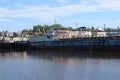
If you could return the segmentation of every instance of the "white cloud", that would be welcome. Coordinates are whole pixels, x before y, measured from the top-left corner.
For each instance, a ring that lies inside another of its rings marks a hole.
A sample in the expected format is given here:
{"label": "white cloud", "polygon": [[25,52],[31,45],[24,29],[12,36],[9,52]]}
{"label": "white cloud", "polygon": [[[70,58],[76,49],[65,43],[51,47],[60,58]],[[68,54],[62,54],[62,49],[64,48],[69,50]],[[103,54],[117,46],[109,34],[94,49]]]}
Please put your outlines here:
{"label": "white cloud", "polygon": [[13,20],[2,18],[0,18],[0,22],[13,22]]}
{"label": "white cloud", "polygon": [[[118,0],[94,0],[88,1],[86,0],[86,1],[79,4],[67,5],[57,7],[43,6],[28,6],[20,4],[21,3],[16,4],[16,9],[0,8],[0,17],[4,18],[3,19],[4,22],[4,19],[9,18],[25,18],[38,19],[44,21],[49,21],[53,20],[53,18],[65,17],[69,17],[73,15],[82,13],[95,12],[111,10],[111,11],[113,10],[120,11],[120,1]],[[62,2],[67,1],[65,0],[58,0]],[[94,3],[94,4],[92,3],[93,1]]]}
{"label": "white cloud", "polygon": [[120,23],[120,20],[117,20],[114,22],[119,23]]}
{"label": "white cloud", "polygon": [[63,3],[68,3],[68,0],[58,0],[58,2]]}
{"label": "white cloud", "polygon": [[100,7],[101,8],[108,10],[120,10],[120,0],[96,0],[96,2]]}

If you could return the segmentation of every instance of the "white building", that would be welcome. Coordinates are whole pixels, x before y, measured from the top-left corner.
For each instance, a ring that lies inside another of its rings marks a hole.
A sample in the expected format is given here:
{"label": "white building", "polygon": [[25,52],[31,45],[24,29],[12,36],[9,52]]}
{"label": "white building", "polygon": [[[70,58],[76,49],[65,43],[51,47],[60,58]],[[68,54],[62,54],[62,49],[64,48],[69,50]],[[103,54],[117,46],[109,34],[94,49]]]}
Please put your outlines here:
{"label": "white building", "polygon": [[54,40],[56,40],[66,38],[70,38],[70,34],[69,36],[70,32],[68,29],[69,28],[56,28],[52,30],[53,41]]}
{"label": "white building", "polygon": [[92,36],[93,34],[93,37],[106,37],[107,36],[106,32],[93,32]]}
{"label": "white building", "polygon": [[90,31],[83,31],[85,32],[81,31],[71,31],[71,35],[72,34],[70,38],[74,38],[81,37],[91,37],[92,36],[92,32]]}

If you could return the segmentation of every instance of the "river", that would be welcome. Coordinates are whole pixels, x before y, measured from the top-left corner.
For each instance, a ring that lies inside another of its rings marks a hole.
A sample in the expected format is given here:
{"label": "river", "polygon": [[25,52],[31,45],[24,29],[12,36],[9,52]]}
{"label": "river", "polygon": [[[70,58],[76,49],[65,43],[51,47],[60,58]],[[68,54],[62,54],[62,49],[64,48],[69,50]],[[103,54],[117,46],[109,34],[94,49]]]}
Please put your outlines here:
{"label": "river", "polygon": [[[0,54],[0,80],[120,80],[120,58],[119,56],[107,55],[101,55],[97,56],[96,54],[90,54],[93,52],[83,52],[65,51],[42,51],[36,50],[38,51],[1,51]],[[105,52],[100,52],[97,54],[103,53]],[[96,51],[95,53],[97,53]]]}

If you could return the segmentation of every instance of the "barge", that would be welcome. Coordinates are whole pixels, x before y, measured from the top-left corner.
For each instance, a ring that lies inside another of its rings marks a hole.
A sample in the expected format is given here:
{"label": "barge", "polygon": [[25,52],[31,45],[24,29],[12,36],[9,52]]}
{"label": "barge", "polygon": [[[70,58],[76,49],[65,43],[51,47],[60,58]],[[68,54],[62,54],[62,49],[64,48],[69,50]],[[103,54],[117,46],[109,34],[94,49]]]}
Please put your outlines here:
{"label": "barge", "polygon": [[98,50],[96,51],[101,50],[107,51],[105,50],[110,51],[110,50],[119,51],[120,49],[120,38],[111,38],[113,37],[109,38],[108,37],[104,38],[100,38],[96,37],[98,38],[82,38],[70,39],[66,39],[54,41],[46,41],[34,42],[30,42],[31,48],[38,49],[54,49],[52,50],[57,49],[62,49],[67,50],[65,49],[81,50],[85,50],[83,51],[88,50],[95,50],[93,51]]}
{"label": "barge", "polygon": [[[120,37],[118,36],[107,36],[104,34],[101,36],[92,36],[94,35],[89,36],[91,35],[87,36],[85,35],[85,31],[80,32],[79,34],[82,34],[78,36],[77,34],[77,37],[70,37],[71,35],[69,31],[63,28],[61,29],[55,29],[51,31],[49,31],[45,34],[31,37],[30,40],[30,47],[34,49],[49,49],[56,50],[54,49],[60,50],[60,49],[64,50],[62,49],[67,50],[65,49],[74,50],[83,50],[83,51],[87,50],[102,51],[100,50],[109,51],[120,51]],[[61,34],[58,34],[59,33]]]}

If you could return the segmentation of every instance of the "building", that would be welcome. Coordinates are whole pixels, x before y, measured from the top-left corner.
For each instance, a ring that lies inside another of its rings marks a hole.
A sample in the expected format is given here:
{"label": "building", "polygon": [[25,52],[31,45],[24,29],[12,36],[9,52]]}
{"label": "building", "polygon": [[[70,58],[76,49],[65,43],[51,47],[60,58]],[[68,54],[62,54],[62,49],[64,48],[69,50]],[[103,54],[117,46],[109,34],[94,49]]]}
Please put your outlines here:
{"label": "building", "polygon": [[66,38],[70,38],[70,30],[69,32],[68,28],[56,28],[52,30],[53,41],[54,40],[62,39]]}
{"label": "building", "polygon": [[96,32],[92,32],[92,36],[95,37],[106,37],[107,36],[106,32],[102,31],[94,31]]}

